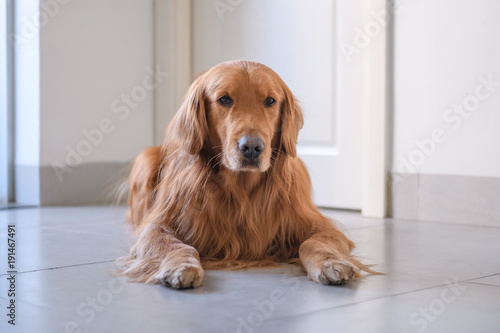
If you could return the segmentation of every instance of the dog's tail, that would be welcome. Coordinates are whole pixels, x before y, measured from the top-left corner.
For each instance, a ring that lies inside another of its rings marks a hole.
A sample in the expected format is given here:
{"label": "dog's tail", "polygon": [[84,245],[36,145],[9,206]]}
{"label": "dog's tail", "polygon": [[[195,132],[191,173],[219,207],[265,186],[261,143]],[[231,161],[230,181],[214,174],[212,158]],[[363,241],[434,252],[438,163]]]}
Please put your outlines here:
{"label": "dog's tail", "polygon": [[145,150],[133,161],[131,171],[128,179],[129,189],[129,194],[128,199],[129,209],[127,213],[127,220],[137,227],[143,219],[144,216],[151,207],[154,201],[154,190],[157,183],[161,160],[161,147],[150,147]]}
{"label": "dog's tail", "polygon": [[[386,273],[376,271],[370,268],[374,266],[375,265],[367,265],[362,263],[358,260],[351,256],[351,257],[345,259],[355,266],[361,271],[374,275],[386,275]],[[363,276],[358,272],[355,277],[358,278],[363,278]]]}

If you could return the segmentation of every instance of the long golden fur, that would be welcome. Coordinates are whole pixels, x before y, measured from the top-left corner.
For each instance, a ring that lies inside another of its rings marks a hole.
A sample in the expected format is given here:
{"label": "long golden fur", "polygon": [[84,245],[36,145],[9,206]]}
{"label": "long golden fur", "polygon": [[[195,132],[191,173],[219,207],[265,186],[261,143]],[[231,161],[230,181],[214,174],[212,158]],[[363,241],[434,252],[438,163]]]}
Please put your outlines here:
{"label": "long golden fur", "polygon": [[[354,245],[330,220],[320,213],[311,200],[310,180],[306,168],[296,153],[296,143],[299,130],[303,123],[302,111],[290,90],[276,73],[264,65],[247,61],[233,61],[220,64],[200,76],[191,86],[180,109],[169,125],[163,146],[146,149],[135,161],[129,178],[130,186],[128,219],[136,228],[135,241],[128,256],[119,260],[123,274],[138,282],[159,283],[176,288],[198,287],[203,284],[204,269],[260,267],[282,262],[303,264],[310,279],[323,284],[339,284],[351,279],[361,277],[360,271],[374,272],[351,256]],[[250,137],[260,142],[249,146],[256,156],[248,155],[248,147],[241,143]]]}

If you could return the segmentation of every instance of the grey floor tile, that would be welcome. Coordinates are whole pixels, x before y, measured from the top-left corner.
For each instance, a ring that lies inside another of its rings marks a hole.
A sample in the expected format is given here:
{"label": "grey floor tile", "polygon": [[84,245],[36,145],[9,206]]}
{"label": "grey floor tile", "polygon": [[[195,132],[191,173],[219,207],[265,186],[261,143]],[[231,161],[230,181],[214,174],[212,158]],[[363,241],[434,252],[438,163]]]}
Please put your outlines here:
{"label": "grey floor tile", "polygon": [[[43,317],[39,314],[43,314],[47,315],[52,312],[56,317],[56,310],[54,309],[41,307],[26,303],[20,302],[16,302],[16,314],[15,325],[12,325],[7,322],[10,318],[6,316],[3,310],[5,299],[0,299],[2,306],[2,314],[0,322],[0,332],[5,333],[17,333],[40,332],[45,332],[44,329],[51,326],[51,318],[47,317]],[[64,329],[60,330],[55,330],[52,332],[64,332]],[[32,320],[32,318],[36,318],[38,320]]]}
{"label": "grey floor tile", "polygon": [[260,323],[249,316],[245,321],[247,326],[255,332],[313,332],[317,333],[328,332],[399,332],[403,333],[418,332],[498,332],[500,305],[500,288],[466,283],[459,283],[451,286],[444,285],[434,288],[379,299],[326,310],[280,320],[273,320],[271,315]]}
{"label": "grey floor tile", "polygon": [[337,224],[346,229],[355,229],[371,227],[384,225],[385,221],[384,219],[380,219],[370,218],[360,216],[360,213],[356,211],[342,210],[324,209],[320,209],[324,214],[331,219],[337,222]]}
{"label": "grey floor tile", "polygon": [[93,207],[51,207],[20,209],[16,209],[0,211],[0,224],[5,225],[14,222],[19,230],[35,230],[39,228],[63,230],[88,234],[109,234],[121,237],[126,236],[129,230],[125,221],[125,217],[126,207],[122,206],[113,207],[103,206],[97,206]]}
{"label": "grey floor tile", "polygon": [[456,277],[463,280],[500,273],[500,262],[496,254],[500,253],[500,228],[490,228],[426,222],[415,222],[403,220],[388,220],[384,226],[366,229],[356,229],[348,232],[357,245],[357,250],[361,257],[370,258],[369,262],[379,263],[382,271],[389,273],[388,279],[394,278],[401,282],[406,279],[421,280],[432,280],[436,283],[441,283],[443,279]]}
{"label": "grey floor tile", "polygon": [[[8,210],[0,212],[0,242],[5,243],[7,226],[14,223],[16,227],[17,271],[22,272],[113,260],[126,252],[129,235],[124,219],[124,210],[120,208],[122,217],[118,217],[117,211],[106,208],[45,208],[37,209]],[[0,253],[4,259],[7,251],[5,246],[0,249]],[[0,274],[6,273],[2,270]]]}
{"label": "grey floor tile", "polygon": [[[103,207],[24,209],[7,214],[0,212],[0,229],[11,223],[16,223],[18,234],[18,267],[30,272],[18,274],[18,324],[15,330],[0,330],[8,332],[62,332],[66,331],[101,332],[330,332],[338,331],[399,332],[417,332],[420,326],[411,324],[408,319],[421,306],[425,306],[438,296],[447,282],[459,281],[468,288],[455,302],[446,305],[446,310],[425,330],[444,332],[470,328],[471,319],[481,320],[484,329],[500,325],[500,319],[492,318],[490,309],[498,309],[500,288],[495,286],[500,269],[496,254],[500,252],[500,229],[387,219],[383,220],[364,219],[356,212],[332,211],[326,212],[341,221],[346,231],[357,242],[357,254],[367,263],[376,263],[375,268],[390,274],[382,276],[374,276],[339,287],[318,285],[308,280],[304,272],[296,266],[286,265],[277,268],[234,271],[207,271],[205,285],[199,289],[179,291],[160,286],[130,283],[113,275],[114,259],[124,253],[131,229],[124,221],[125,208],[110,209]],[[6,277],[0,279],[0,298],[5,297]],[[5,234],[0,233],[0,241],[4,242]],[[463,315],[469,310],[470,316]]]}
{"label": "grey floor tile", "polygon": [[500,287],[500,273],[498,274],[492,275],[487,277],[476,279],[469,281],[472,283],[482,284],[495,286]]}

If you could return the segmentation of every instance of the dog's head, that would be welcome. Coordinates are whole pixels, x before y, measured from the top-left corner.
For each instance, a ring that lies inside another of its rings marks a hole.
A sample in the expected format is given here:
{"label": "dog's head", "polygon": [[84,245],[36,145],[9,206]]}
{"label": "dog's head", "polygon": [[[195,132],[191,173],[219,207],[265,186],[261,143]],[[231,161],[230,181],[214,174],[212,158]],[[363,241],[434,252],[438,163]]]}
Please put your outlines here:
{"label": "dog's head", "polygon": [[176,135],[180,137],[183,148],[191,154],[200,154],[204,149],[209,152],[208,156],[214,157],[227,168],[234,171],[267,171],[271,165],[273,154],[287,154],[295,158],[297,136],[303,122],[302,112],[291,91],[275,72],[262,64],[246,61],[233,61],[220,64],[201,75],[191,86],[179,111],[176,131]]}

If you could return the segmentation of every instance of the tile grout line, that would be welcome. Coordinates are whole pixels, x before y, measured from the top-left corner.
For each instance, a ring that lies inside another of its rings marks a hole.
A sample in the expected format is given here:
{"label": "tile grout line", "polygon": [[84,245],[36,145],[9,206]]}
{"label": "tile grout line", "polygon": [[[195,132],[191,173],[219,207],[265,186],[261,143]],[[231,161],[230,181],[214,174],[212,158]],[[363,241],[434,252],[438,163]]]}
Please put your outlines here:
{"label": "tile grout line", "polygon": [[[114,260],[109,260],[94,262],[78,264],[62,266],[38,269],[27,271],[19,271],[15,273],[17,274],[21,274],[37,272],[44,271],[54,270],[63,268],[67,268],[83,266],[91,265],[95,264],[108,263],[113,262],[117,259],[112,259]],[[0,274],[0,276],[6,276],[10,274],[8,274]]]}
{"label": "tile grout line", "polygon": [[[356,302],[348,303],[336,306],[329,307],[322,309],[301,313],[292,316],[295,318],[301,316],[305,316],[313,314],[320,312],[336,309],[369,302],[376,301],[388,298],[395,297],[416,292],[432,289],[444,286],[443,284],[435,286],[414,290],[390,295],[378,297],[373,298]],[[284,316],[284,317],[272,319],[267,321],[274,321],[286,319],[291,318],[288,316]]]}
{"label": "tile grout line", "polygon": [[495,287],[500,288],[500,285],[489,284],[485,283],[471,282],[466,282],[466,283],[478,285],[484,286]]}
{"label": "tile grout line", "polygon": [[500,275],[500,273],[495,273],[491,274],[483,276],[473,278],[462,281],[459,282],[468,282],[479,279],[484,278],[490,277],[498,275]]}
{"label": "tile grout line", "polygon": [[[294,315],[293,317],[303,316],[310,315],[315,313],[349,306],[380,300],[388,298],[395,297],[416,292],[418,292],[437,288],[446,286],[446,284],[440,284],[435,286],[418,289],[410,291],[374,298],[362,301],[344,304],[337,306],[329,307],[322,309],[317,310],[303,313]],[[499,275],[499,273],[492,274],[476,278],[466,279],[468,280],[456,281],[462,283],[468,283],[477,284],[479,283],[469,282],[481,278],[491,277],[492,276]],[[291,318],[288,316],[284,316],[284,317],[272,319],[267,321],[274,321],[286,319]],[[495,287],[495,285],[486,285],[491,286]]]}

